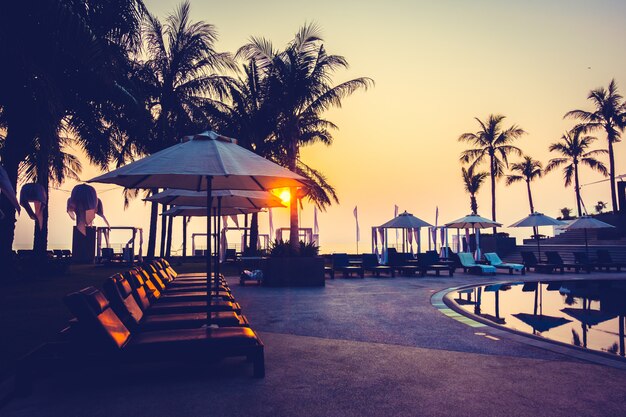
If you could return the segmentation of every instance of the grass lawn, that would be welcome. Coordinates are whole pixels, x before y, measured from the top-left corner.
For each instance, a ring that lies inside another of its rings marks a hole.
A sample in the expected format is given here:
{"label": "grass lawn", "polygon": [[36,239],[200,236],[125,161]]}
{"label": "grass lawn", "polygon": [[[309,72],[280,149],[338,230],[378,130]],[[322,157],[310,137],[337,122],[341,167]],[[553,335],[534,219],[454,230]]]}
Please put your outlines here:
{"label": "grass lawn", "polygon": [[[0,376],[4,374],[7,370],[17,359],[43,343],[57,339],[60,330],[64,328],[71,317],[62,300],[65,295],[76,290],[89,286],[94,286],[101,289],[105,279],[114,273],[124,271],[122,266],[117,267],[94,265],[71,265],[67,273],[63,276],[41,277],[34,276],[14,282],[0,282],[0,331],[3,336],[0,340]],[[189,272],[199,272],[205,270],[203,262],[190,262],[183,265],[174,265],[175,270],[182,273]],[[223,272],[228,273],[233,271],[232,267]]]}

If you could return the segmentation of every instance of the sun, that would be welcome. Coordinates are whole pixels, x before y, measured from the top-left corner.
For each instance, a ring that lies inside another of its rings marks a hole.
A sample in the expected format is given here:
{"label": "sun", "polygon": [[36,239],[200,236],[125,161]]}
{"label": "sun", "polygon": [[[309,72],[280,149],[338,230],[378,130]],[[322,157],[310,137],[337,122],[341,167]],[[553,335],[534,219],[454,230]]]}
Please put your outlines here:
{"label": "sun", "polygon": [[289,190],[287,189],[285,189],[278,195],[281,200],[283,204],[287,205],[290,201],[291,199],[291,195]]}

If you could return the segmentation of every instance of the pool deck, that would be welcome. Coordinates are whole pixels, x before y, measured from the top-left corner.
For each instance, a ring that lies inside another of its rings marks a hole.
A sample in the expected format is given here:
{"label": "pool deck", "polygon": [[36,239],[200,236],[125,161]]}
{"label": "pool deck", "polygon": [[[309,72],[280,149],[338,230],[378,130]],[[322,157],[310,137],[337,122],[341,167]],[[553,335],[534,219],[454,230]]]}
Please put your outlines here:
{"label": "pool deck", "polygon": [[[166,364],[150,369],[144,366],[114,371],[91,368],[62,375],[56,374],[38,380],[32,396],[15,399],[0,411],[1,416],[318,416],[617,416],[626,416],[626,370],[595,364],[574,356],[545,349],[484,327],[477,328],[444,314],[430,303],[432,295],[446,288],[497,280],[511,280],[511,276],[477,277],[460,273],[452,277],[415,277],[348,279],[328,280],[326,288],[286,288],[240,287],[235,278],[230,280],[231,287],[245,314],[266,345],[266,378],[252,379],[250,365],[237,360],[199,367],[176,363]],[[528,274],[525,279],[626,278],[626,273],[553,275]]]}

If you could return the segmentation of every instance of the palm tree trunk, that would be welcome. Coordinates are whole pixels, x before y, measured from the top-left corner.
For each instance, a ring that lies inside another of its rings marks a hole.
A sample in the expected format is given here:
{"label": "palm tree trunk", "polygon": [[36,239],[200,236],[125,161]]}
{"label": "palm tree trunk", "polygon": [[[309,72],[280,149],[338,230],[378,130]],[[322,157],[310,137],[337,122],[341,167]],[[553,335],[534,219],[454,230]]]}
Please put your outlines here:
{"label": "palm tree trunk", "polygon": [[[299,242],[298,208],[297,207],[298,202],[297,193],[297,188],[293,186],[290,190],[290,206],[289,204],[290,212],[290,245],[294,252],[297,250]],[[295,170],[297,160],[298,150],[296,142],[294,138],[290,148],[289,163],[289,169],[294,172]]]}
{"label": "palm tree trunk", "polygon": [[530,208],[530,212],[531,214],[534,213],[534,208],[531,190],[530,183],[530,181],[526,181],[527,183],[527,190]]}
{"label": "palm tree trunk", "polygon": [[473,193],[470,197],[470,204],[471,214],[476,214],[477,212],[477,202],[476,198],[474,194]]}
{"label": "palm tree trunk", "polygon": [[578,165],[576,162],[574,165],[575,187],[576,201],[577,205],[578,217],[582,216],[581,200],[580,191],[579,181],[578,170]]}
{"label": "palm tree trunk", "polygon": [[[149,230],[149,234],[147,250],[147,259],[151,260],[155,258],[156,241],[158,213],[158,203],[152,201],[151,206],[150,223]],[[151,194],[153,195],[157,193],[159,189],[152,189]]]}
{"label": "palm tree trunk", "polygon": [[611,192],[612,205],[613,213],[617,213],[619,209],[616,191],[615,176],[615,166],[613,146],[613,141],[609,138],[608,146],[609,158],[609,172]]}
{"label": "palm tree trunk", "polygon": [[33,249],[35,258],[41,262],[45,262],[47,255],[48,220],[49,186],[49,173],[50,169],[49,162],[49,148],[45,138],[40,138],[41,142],[38,158],[37,177],[37,183],[43,186],[46,196],[46,200],[43,209],[43,220],[41,229],[35,220]]}
{"label": "palm tree trunk", "polygon": [[258,246],[258,237],[259,233],[258,224],[258,213],[252,213],[250,226],[249,249],[250,254],[256,254]]}
{"label": "palm tree trunk", "polygon": [[[496,222],[496,172],[494,164],[494,158],[492,154],[490,157],[490,162],[491,168],[490,172],[491,180],[491,186],[492,206],[492,220]],[[492,230],[495,238],[496,232],[496,226]]]}
{"label": "palm tree trunk", "polygon": [[[8,127],[3,149],[2,150],[2,164],[7,173],[9,181],[13,188],[17,190],[18,169],[20,161],[25,157],[24,145],[29,143],[33,136],[32,131],[27,128],[32,124],[27,121],[22,124],[18,117],[16,118],[11,117],[13,112],[5,112]],[[11,279],[15,277],[17,273],[15,261],[13,254],[13,244],[15,232],[16,215],[16,211],[14,207],[6,197],[0,195],[0,208],[4,214],[4,218],[0,219],[0,265],[2,265],[2,273],[1,275],[3,279]]]}

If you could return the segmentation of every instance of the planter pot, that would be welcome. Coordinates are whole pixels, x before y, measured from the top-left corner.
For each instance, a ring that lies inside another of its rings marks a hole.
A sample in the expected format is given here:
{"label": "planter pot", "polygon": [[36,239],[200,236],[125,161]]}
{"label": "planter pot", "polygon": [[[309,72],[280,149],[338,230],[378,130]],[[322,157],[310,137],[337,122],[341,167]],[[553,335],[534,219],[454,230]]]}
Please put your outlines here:
{"label": "planter pot", "polygon": [[277,258],[268,258],[264,270],[264,277],[263,282],[265,286],[280,287],[294,287],[325,286],[324,265],[324,259],[321,257],[307,257]]}

